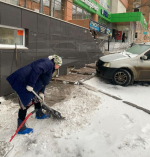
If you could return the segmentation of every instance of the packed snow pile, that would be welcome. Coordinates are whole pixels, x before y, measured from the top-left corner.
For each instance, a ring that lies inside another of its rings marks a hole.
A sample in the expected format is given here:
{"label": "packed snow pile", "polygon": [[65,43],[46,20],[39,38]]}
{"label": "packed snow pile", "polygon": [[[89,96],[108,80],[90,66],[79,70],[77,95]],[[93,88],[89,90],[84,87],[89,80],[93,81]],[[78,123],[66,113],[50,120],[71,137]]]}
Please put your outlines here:
{"label": "packed snow pile", "polygon": [[[65,118],[64,122],[59,120],[48,119],[48,124],[50,125],[57,124],[57,125],[54,130],[53,128],[50,129],[51,133],[54,133],[54,137],[61,138],[63,135],[64,127],[65,125],[65,128],[68,128],[68,132],[71,132],[71,130],[77,130],[89,124],[90,124],[91,118],[94,111],[98,109],[98,105],[102,102],[100,102],[100,97],[97,96],[93,94],[90,93],[92,92],[88,90],[81,86],[73,86],[69,98],[67,98],[61,102],[57,103],[53,106],[50,108],[53,108],[61,113]],[[2,102],[0,110],[2,111],[0,115],[0,133],[3,129],[3,131],[10,129],[11,129],[13,133],[16,129],[17,125],[17,121],[19,105],[11,100],[7,100]],[[36,120],[34,117],[36,115],[32,115],[27,122],[26,121],[27,126],[34,128]],[[28,109],[28,114],[32,111],[34,110],[33,106]],[[52,91],[49,90],[50,94]],[[70,134],[68,133],[64,133],[65,134]],[[33,123],[33,125],[30,124]]]}
{"label": "packed snow pile", "polygon": [[66,117],[65,121],[62,122],[65,123],[65,127],[67,127],[70,129],[77,130],[80,128],[84,127],[87,123],[90,124],[91,117],[93,112],[97,109],[98,109],[98,105],[99,105],[101,101],[100,102],[100,97],[97,96],[93,94],[90,93],[92,92],[88,90],[83,87],[79,86],[75,86],[72,90],[69,100],[65,101],[64,102],[55,104],[52,108],[62,113],[63,116]]}

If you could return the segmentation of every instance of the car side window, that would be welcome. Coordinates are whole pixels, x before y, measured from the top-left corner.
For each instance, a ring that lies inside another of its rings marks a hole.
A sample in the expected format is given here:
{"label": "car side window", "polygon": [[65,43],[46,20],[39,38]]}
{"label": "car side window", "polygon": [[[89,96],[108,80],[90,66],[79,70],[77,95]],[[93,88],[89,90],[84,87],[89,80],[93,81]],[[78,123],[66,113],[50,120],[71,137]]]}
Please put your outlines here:
{"label": "car side window", "polygon": [[144,54],[148,57],[147,60],[150,60],[150,50]]}

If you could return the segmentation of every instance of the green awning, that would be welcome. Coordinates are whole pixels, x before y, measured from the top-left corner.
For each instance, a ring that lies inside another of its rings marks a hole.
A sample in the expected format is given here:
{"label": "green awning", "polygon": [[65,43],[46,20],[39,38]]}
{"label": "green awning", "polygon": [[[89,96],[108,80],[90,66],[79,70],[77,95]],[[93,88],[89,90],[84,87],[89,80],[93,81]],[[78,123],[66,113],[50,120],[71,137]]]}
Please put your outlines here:
{"label": "green awning", "polygon": [[147,22],[144,17],[142,13],[140,12],[129,12],[127,13],[123,13],[111,14],[111,23],[126,22],[139,22],[146,31],[148,26]]}

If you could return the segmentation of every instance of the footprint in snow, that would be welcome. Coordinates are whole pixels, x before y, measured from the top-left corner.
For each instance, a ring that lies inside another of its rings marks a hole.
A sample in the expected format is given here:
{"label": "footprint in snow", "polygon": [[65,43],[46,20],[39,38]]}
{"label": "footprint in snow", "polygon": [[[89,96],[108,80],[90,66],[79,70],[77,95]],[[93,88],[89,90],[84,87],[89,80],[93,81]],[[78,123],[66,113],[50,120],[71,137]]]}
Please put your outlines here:
{"label": "footprint in snow", "polygon": [[103,137],[106,139],[107,143],[111,144],[109,143],[111,143],[110,137],[110,134],[109,134],[106,132],[102,132]]}
{"label": "footprint in snow", "polygon": [[118,146],[118,149],[131,149],[129,150],[133,149],[137,149],[141,148],[145,149],[148,148],[149,144],[147,143],[146,139],[145,139],[142,137],[138,135],[127,135],[123,141],[121,142],[123,143]]}
{"label": "footprint in snow", "polygon": [[126,122],[131,123],[135,123],[135,121],[126,114],[124,114],[123,113],[122,118],[126,120]]}
{"label": "footprint in snow", "polygon": [[126,114],[123,114],[122,117],[125,121],[125,126],[122,127],[122,131],[123,130],[130,128],[134,125],[135,121]]}

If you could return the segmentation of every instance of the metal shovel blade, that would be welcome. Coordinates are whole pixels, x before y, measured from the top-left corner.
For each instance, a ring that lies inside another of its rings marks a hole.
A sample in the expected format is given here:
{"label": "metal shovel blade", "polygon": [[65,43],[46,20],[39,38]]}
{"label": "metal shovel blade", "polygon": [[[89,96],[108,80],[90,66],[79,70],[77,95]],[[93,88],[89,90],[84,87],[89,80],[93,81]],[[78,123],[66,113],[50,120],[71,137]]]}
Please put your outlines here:
{"label": "metal shovel blade", "polygon": [[64,120],[62,119],[64,119],[66,118],[62,116],[61,113],[51,108],[50,108],[47,106],[43,104],[42,107],[43,109],[47,111],[47,113],[51,116],[52,114],[53,118]]}
{"label": "metal shovel blade", "polygon": [[48,107],[46,104],[39,96],[35,91],[32,91],[32,92],[42,103],[42,108],[47,111],[50,116],[51,116],[52,114],[53,118],[59,119],[63,119],[62,120],[66,118],[64,117],[62,117],[60,112],[57,111],[53,109]]}
{"label": "metal shovel blade", "polygon": [[6,157],[6,156],[13,148],[14,147],[13,144],[9,143],[11,142],[0,141],[0,157]]}

